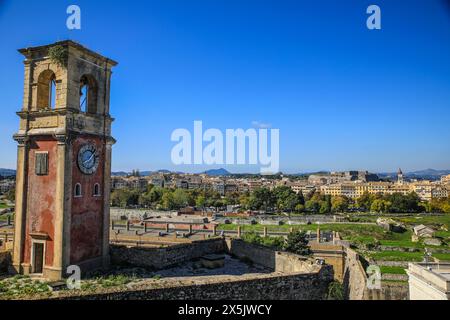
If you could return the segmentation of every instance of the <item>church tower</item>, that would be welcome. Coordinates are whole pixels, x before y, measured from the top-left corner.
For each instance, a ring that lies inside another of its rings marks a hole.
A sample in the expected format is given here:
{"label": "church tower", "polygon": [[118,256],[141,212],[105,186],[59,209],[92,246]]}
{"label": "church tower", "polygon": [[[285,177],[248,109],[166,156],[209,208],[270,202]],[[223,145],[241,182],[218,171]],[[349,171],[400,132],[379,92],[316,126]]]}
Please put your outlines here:
{"label": "church tower", "polygon": [[64,278],[70,265],[77,265],[84,271],[107,267],[109,263],[109,220],[111,149],[115,141],[111,135],[111,124],[113,120],[109,113],[111,70],[117,63],[72,41],[68,40],[49,45],[27,48],[18,51],[25,56],[24,94],[22,110],[17,113],[20,118],[19,131],[13,136],[18,145],[16,184],[15,229],[13,259],[14,273],[31,274],[54,280]]}
{"label": "church tower", "polygon": [[399,185],[403,185],[404,183],[404,178],[402,170],[401,171],[400,167],[397,173],[397,182]]}

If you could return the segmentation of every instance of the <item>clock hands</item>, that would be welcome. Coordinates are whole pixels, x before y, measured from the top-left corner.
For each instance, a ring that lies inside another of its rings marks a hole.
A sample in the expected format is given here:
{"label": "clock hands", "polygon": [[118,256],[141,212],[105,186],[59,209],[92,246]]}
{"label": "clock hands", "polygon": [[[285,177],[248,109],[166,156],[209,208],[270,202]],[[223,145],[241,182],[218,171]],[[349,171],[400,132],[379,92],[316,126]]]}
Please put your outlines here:
{"label": "clock hands", "polygon": [[83,164],[85,164],[91,161],[94,156],[94,153],[92,153],[90,157],[88,157],[90,158],[84,161],[83,160]]}

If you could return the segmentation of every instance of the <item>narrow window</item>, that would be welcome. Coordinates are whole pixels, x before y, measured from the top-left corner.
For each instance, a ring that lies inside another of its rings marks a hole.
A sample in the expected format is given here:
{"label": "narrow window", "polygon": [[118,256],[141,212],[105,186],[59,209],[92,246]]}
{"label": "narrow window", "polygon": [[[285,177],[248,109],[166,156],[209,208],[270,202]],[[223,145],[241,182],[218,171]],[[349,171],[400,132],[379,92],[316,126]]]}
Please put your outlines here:
{"label": "narrow window", "polygon": [[35,171],[36,175],[48,175],[48,153],[46,152],[36,152],[35,155]]}
{"label": "narrow window", "polygon": [[100,186],[97,182],[94,186],[94,196],[98,196],[102,195],[100,193]]}
{"label": "narrow window", "polygon": [[56,105],[56,81],[55,77],[52,77],[51,81],[50,79],[49,90],[49,107],[50,109],[54,109]]}
{"label": "narrow window", "polygon": [[86,77],[83,77],[80,82],[80,110],[83,112],[87,112],[88,110],[88,103],[89,103],[88,99],[89,91],[89,87],[88,82]]}
{"label": "narrow window", "polygon": [[75,192],[74,196],[76,197],[80,197],[82,196],[81,189],[81,184],[79,183],[78,182],[75,186]]}

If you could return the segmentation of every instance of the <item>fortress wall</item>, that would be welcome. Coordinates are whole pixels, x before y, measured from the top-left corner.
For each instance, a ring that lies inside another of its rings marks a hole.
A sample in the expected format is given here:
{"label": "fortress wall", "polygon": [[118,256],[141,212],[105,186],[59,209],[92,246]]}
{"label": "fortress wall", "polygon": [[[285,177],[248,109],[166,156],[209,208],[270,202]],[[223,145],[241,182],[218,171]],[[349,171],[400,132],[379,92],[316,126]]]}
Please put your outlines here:
{"label": "fortress wall", "polygon": [[176,265],[183,262],[198,258],[207,254],[225,252],[225,246],[222,238],[216,238],[205,240],[197,241],[187,244],[181,244],[160,248],[136,247],[137,246],[129,247],[122,245],[110,245],[111,263],[118,265],[130,265],[157,269],[161,269]]}

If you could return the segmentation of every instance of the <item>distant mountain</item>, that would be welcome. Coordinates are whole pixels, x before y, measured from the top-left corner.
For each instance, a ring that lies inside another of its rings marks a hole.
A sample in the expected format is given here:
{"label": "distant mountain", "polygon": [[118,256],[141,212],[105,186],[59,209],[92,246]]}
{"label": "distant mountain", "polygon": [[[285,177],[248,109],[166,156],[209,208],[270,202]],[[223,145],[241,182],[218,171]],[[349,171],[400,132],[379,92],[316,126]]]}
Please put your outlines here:
{"label": "distant mountain", "polygon": [[159,173],[173,173],[169,170],[163,169],[156,171]]}
{"label": "distant mountain", "polygon": [[[183,172],[177,171],[172,171],[164,169],[160,169],[162,170],[152,171],[141,171],[140,170],[139,175],[143,177],[145,176],[149,176],[156,173],[169,174],[173,173],[178,174],[183,174]],[[113,176],[127,176],[132,174],[132,172],[118,171],[110,173]]]}
{"label": "distant mountain", "polygon": [[411,172],[409,172],[405,175],[409,178],[416,178],[414,177],[425,179],[440,179],[441,176],[448,175],[450,174],[450,170],[442,170],[428,169],[424,169],[426,170],[422,170]]}
{"label": "distant mountain", "polygon": [[111,172],[111,176],[125,176],[129,174],[130,173],[122,171],[118,171],[116,172]]}
{"label": "distant mountain", "polygon": [[7,177],[15,176],[16,175],[16,171],[11,169],[0,168],[0,176]]}
{"label": "distant mountain", "polygon": [[[419,179],[432,180],[439,180],[442,176],[450,174],[450,170],[449,170],[424,169],[426,170],[421,170],[404,173],[404,176],[409,179]],[[381,178],[385,178],[396,179],[397,177],[397,172],[390,172],[385,173],[378,173],[379,177]]]}
{"label": "distant mountain", "polygon": [[205,171],[202,173],[212,176],[226,176],[231,174],[230,172],[223,168],[219,168],[221,169],[213,169]]}

